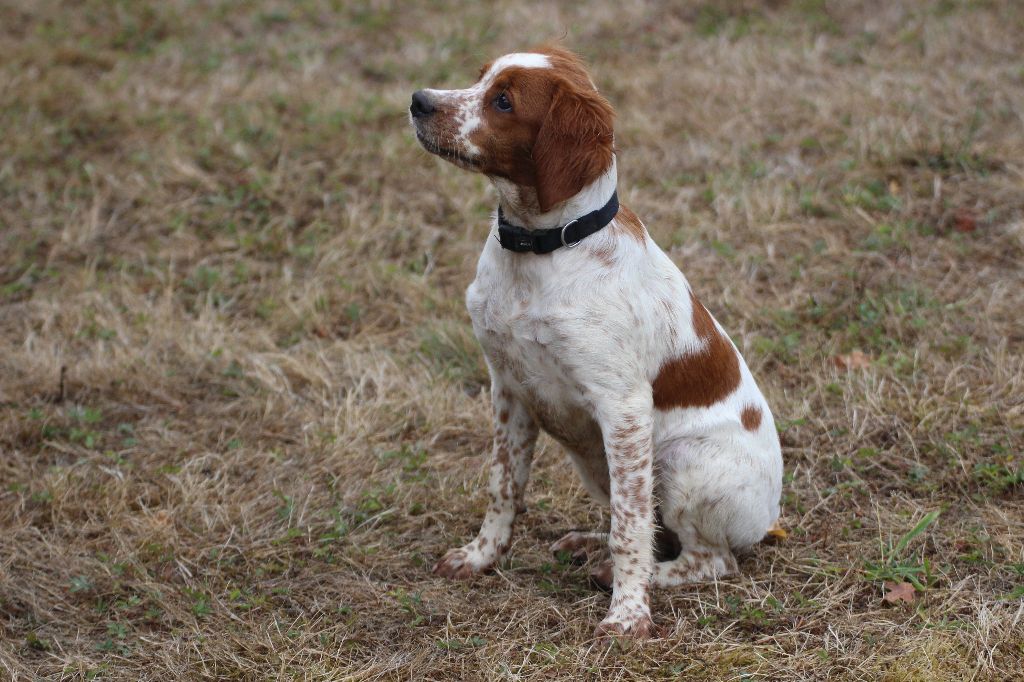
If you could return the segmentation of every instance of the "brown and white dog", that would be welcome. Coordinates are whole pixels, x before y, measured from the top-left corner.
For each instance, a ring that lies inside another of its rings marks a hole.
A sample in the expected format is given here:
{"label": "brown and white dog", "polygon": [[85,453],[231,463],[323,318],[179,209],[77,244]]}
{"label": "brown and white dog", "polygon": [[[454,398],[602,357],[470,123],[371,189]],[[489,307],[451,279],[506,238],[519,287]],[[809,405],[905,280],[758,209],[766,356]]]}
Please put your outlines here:
{"label": "brown and white dog", "polygon": [[[410,116],[421,145],[460,168],[486,174],[497,189],[499,208],[467,294],[467,306],[490,371],[495,435],[490,468],[490,503],[476,540],[446,553],[433,570],[442,576],[460,578],[490,569],[509,548],[514,518],[522,510],[535,442],[541,427],[565,447],[588,492],[611,507],[611,533],[572,533],[553,545],[553,550],[572,550],[606,537],[611,556],[611,608],[596,634],[647,637],[653,632],[647,588],[713,579],[737,570],[733,553],[759,542],[779,515],[782,468],[780,445],[770,410],[745,363],[722,328],[698,300],[681,271],[652,240],[636,215],[616,202],[617,173],[613,142],[613,110],[596,88],[577,57],[564,49],[547,47],[528,53],[508,54],[483,67],[475,85],[463,90],[420,90],[413,95]],[[669,560],[655,561],[655,517],[673,537],[678,554]],[[599,220],[584,237],[572,231],[575,220],[592,223]],[[553,250],[536,247],[542,236],[560,241]]]}

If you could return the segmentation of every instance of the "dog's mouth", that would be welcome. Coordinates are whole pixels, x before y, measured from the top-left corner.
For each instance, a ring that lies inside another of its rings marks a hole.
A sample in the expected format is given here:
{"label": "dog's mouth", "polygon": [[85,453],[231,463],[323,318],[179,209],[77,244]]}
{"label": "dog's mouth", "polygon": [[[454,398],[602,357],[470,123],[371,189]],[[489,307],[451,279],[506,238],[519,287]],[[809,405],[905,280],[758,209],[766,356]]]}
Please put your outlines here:
{"label": "dog's mouth", "polygon": [[417,129],[416,134],[417,139],[421,145],[429,152],[452,162],[463,165],[470,168],[475,168],[479,166],[479,162],[451,148],[443,147],[426,137]]}

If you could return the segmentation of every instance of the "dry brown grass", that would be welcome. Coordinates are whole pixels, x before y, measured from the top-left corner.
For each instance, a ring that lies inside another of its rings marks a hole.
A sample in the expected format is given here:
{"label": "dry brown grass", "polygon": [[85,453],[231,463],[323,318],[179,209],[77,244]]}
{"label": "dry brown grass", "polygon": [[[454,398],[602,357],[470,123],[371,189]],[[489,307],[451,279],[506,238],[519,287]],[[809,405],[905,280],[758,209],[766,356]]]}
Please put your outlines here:
{"label": "dry brown grass", "polygon": [[[1024,6],[1014,0],[844,1],[533,4],[286,2],[94,2],[0,3],[0,662],[0,677],[19,679],[592,679],[1012,679],[1024,665],[1024,330]],[[443,550],[472,536],[482,514],[481,458],[488,445],[487,377],[461,302],[494,200],[485,182],[426,156],[407,130],[404,109],[414,87],[465,84],[482,60],[564,32],[619,111],[620,196],[646,221],[741,347],[778,415],[786,459],[785,516],[790,537],[745,559],[736,579],[657,593],[653,611],[672,636],[632,650],[597,651],[588,639],[608,600],[586,588],[585,570],[553,561],[544,547],[567,529],[605,523],[565,466],[558,446],[543,440],[529,504],[508,560],[495,575],[453,585],[427,570]],[[884,605],[883,580],[915,571],[924,588],[912,604]],[[935,509],[942,515],[898,553],[885,550]],[[857,349],[871,359],[868,368],[840,371],[831,358]]]}

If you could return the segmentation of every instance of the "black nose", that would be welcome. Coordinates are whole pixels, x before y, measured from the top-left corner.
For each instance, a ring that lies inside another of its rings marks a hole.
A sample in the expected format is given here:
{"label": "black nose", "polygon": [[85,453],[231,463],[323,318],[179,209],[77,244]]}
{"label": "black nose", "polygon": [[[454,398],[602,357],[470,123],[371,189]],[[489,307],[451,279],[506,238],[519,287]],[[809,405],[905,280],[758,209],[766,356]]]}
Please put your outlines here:
{"label": "black nose", "polygon": [[412,96],[412,101],[410,107],[410,113],[415,118],[419,118],[427,116],[434,112],[435,109],[425,91],[421,90],[416,92]]}

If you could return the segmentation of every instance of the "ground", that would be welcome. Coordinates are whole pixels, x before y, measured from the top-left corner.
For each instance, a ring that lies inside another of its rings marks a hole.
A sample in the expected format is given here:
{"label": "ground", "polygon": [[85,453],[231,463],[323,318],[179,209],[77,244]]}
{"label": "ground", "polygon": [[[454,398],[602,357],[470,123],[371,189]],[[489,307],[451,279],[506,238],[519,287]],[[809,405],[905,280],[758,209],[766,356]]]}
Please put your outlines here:
{"label": "ground", "polygon": [[[860,679],[1014,679],[1024,664],[1024,229],[1024,5],[1014,0],[509,3],[78,1],[0,4],[0,617],[0,677],[18,679]],[[783,534],[746,555],[736,578],[655,593],[652,606],[664,639],[602,650],[590,638],[609,601],[586,584],[587,568],[549,555],[547,545],[569,529],[606,525],[606,511],[588,501],[556,444],[545,438],[512,551],[496,573],[461,583],[433,577],[429,567],[448,548],[472,538],[486,504],[482,483],[490,433],[486,371],[462,303],[495,201],[487,182],[430,157],[415,144],[404,113],[413,89],[465,86],[489,58],[555,37],[582,54],[617,113],[620,191],[742,350],[775,412],[785,455]]]}

